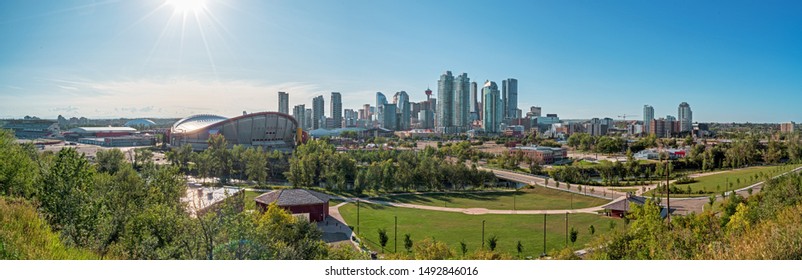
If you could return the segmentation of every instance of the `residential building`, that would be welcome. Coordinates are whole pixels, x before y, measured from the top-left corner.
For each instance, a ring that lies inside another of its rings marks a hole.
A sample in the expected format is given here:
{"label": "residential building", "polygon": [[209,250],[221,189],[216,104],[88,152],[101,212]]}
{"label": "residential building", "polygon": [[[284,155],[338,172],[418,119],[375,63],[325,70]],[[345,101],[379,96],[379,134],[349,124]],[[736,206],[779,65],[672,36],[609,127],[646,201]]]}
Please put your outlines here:
{"label": "residential building", "polygon": [[312,107],[313,112],[312,129],[317,129],[325,127],[325,119],[324,108],[325,108],[323,95],[313,98],[313,109]]}
{"label": "residential building", "polygon": [[482,127],[486,133],[495,133],[499,132],[499,128],[503,114],[500,93],[496,84],[496,83],[488,80],[482,89],[483,101],[483,107],[484,105]]}
{"label": "residential building", "polygon": [[478,90],[477,86],[478,86],[476,82],[471,82],[470,85],[470,102],[471,110],[470,108],[471,117],[470,117],[472,122],[473,121],[479,120],[479,113],[480,109],[478,106],[478,102],[477,98]]}
{"label": "residential building", "polygon": [[285,92],[278,92],[278,96],[279,100],[278,105],[279,103],[278,110],[279,112],[285,114],[289,114],[289,94]]}
{"label": "residential building", "polygon": [[436,112],[436,128],[438,132],[449,133],[453,131],[454,123],[453,124],[454,116],[454,77],[450,71],[447,71],[441,75],[438,81],[438,95],[439,103]]}
{"label": "residential building", "polygon": [[540,117],[542,113],[542,111],[541,107],[532,106],[531,108],[530,106],[530,111],[525,115],[529,118],[538,117]]}
{"label": "residential building", "polygon": [[654,109],[652,106],[648,105],[644,105],[643,110],[643,131],[646,133],[651,133],[651,125],[653,119],[654,121]]}
{"label": "residential building", "polygon": [[299,105],[295,105],[293,109],[293,116],[298,123],[299,125],[302,129],[306,129],[307,128],[303,125],[306,119],[305,112],[306,114],[305,104],[301,104]]}
{"label": "residential building", "polygon": [[303,126],[305,130],[313,130],[313,122],[314,124],[313,117],[313,110],[308,108],[306,109],[305,110],[305,118]]}
{"label": "residential building", "polygon": [[453,125],[457,127],[458,132],[465,132],[470,126],[470,80],[467,75],[467,73],[463,73],[454,79],[454,118]]}
{"label": "residential building", "polygon": [[330,113],[332,117],[334,124],[334,128],[341,128],[342,126],[343,115],[342,102],[342,98],[340,92],[331,92],[331,109]]}

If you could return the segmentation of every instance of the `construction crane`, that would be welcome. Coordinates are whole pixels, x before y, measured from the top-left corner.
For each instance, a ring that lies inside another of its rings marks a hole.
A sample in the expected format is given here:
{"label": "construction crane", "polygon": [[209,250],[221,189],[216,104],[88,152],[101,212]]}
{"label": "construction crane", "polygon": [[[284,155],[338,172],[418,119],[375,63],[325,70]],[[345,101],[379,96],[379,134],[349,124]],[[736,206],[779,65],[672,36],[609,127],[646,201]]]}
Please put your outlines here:
{"label": "construction crane", "polygon": [[622,118],[625,122],[627,117],[637,117],[640,115],[634,115],[625,114],[621,115],[616,116],[620,118]]}

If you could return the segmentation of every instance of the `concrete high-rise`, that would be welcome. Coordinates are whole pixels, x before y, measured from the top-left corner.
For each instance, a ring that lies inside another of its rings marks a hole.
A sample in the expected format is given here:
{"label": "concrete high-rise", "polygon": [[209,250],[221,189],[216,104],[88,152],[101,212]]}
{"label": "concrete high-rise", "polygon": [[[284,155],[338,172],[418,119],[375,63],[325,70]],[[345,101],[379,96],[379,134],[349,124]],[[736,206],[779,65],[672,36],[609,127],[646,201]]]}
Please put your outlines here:
{"label": "concrete high-rise", "polygon": [[312,130],[313,124],[313,110],[309,108],[306,108],[305,111],[305,119],[303,123],[303,126],[305,130]]}
{"label": "concrete high-rise", "polygon": [[502,101],[504,108],[504,119],[513,119],[517,117],[518,103],[517,79],[511,78],[502,81]]}
{"label": "concrete high-rise", "polygon": [[654,120],[654,109],[652,106],[648,105],[644,105],[643,110],[643,131],[647,133],[647,134],[651,134],[652,128],[651,130],[652,120]]}
{"label": "concrete high-rise", "polygon": [[342,104],[342,98],[340,92],[331,92],[331,108],[330,113],[332,117],[334,125],[334,128],[341,128],[342,126],[343,115]]}
{"label": "concrete high-rise", "polygon": [[436,127],[437,131],[445,133],[453,132],[454,122],[453,124],[454,116],[454,77],[450,71],[447,71],[441,75],[438,81],[438,95],[437,99],[439,100],[438,106],[436,110]]}
{"label": "concrete high-rise", "polygon": [[323,95],[313,98],[313,104],[312,108],[313,112],[312,129],[317,129],[325,127],[324,100]]}
{"label": "concrete high-rise", "polygon": [[293,109],[293,116],[296,120],[298,122],[298,126],[301,128],[305,129],[307,128],[303,125],[306,119],[305,112],[306,114],[305,104],[301,104],[299,105],[295,105]]}
{"label": "concrete high-rise", "polygon": [[467,75],[467,73],[463,73],[456,77],[454,81],[454,118],[453,125],[457,127],[457,132],[467,131],[470,126],[470,80]]}
{"label": "concrete high-rise", "polygon": [[692,122],[693,124],[692,117],[692,111],[688,103],[682,102],[678,108],[678,121],[680,122],[680,126],[679,133],[687,132],[691,132],[693,129]]}
{"label": "concrete high-rise", "polygon": [[289,114],[289,94],[285,92],[278,92],[278,105],[279,103],[278,110],[279,112],[285,114]]}
{"label": "concrete high-rise", "polygon": [[495,82],[490,81],[486,81],[482,90],[483,102],[482,100],[483,108],[483,129],[488,133],[497,133],[499,129],[503,115],[500,93]]}
{"label": "concrete high-rise", "polygon": [[411,106],[409,100],[409,95],[404,91],[399,91],[394,96],[394,102],[397,106],[397,112],[400,113],[401,118],[398,121],[399,125],[397,129],[400,130],[410,130]]}

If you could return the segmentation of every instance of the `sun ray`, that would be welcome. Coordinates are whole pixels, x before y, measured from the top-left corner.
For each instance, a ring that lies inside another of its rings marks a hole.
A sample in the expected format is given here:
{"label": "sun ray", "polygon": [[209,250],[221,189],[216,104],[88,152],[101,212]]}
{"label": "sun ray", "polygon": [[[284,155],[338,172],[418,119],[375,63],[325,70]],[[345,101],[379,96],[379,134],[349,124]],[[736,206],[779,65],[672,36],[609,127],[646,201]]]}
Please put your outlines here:
{"label": "sun ray", "polygon": [[198,26],[198,29],[200,32],[203,43],[206,50],[207,55],[212,68],[213,73],[216,81],[219,81],[219,77],[214,60],[212,56],[206,36],[202,25],[198,16],[197,12],[194,13],[194,16],[195,20]]}

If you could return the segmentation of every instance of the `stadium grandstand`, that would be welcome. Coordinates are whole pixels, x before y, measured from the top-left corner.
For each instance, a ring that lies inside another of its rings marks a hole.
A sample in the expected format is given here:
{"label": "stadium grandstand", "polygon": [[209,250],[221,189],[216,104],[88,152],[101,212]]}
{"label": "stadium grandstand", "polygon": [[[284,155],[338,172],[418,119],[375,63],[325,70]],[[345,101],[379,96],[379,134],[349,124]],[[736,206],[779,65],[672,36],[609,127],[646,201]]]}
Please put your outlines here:
{"label": "stadium grandstand", "polygon": [[207,142],[211,135],[218,134],[224,136],[229,146],[240,145],[248,147],[261,147],[267,150],[278,150],[284,152],[292,151],[295,147],[297,142],[304,139],[305,135],[299,127],[297,122],[292,116],[277,112],[258,112],[230,118],[214,115],[194,115],[177,121],[168,132],[167,138],[171,146],[177,147],[189,144],[197,151],[204,150],[209,147]]}
{"label": "stadium grandstand", "polygon": [[45,120],[10,120],[2,127],[13,131],[16,138],[21,139],[55,138],[60,137],[60,128],[57,122]]}

